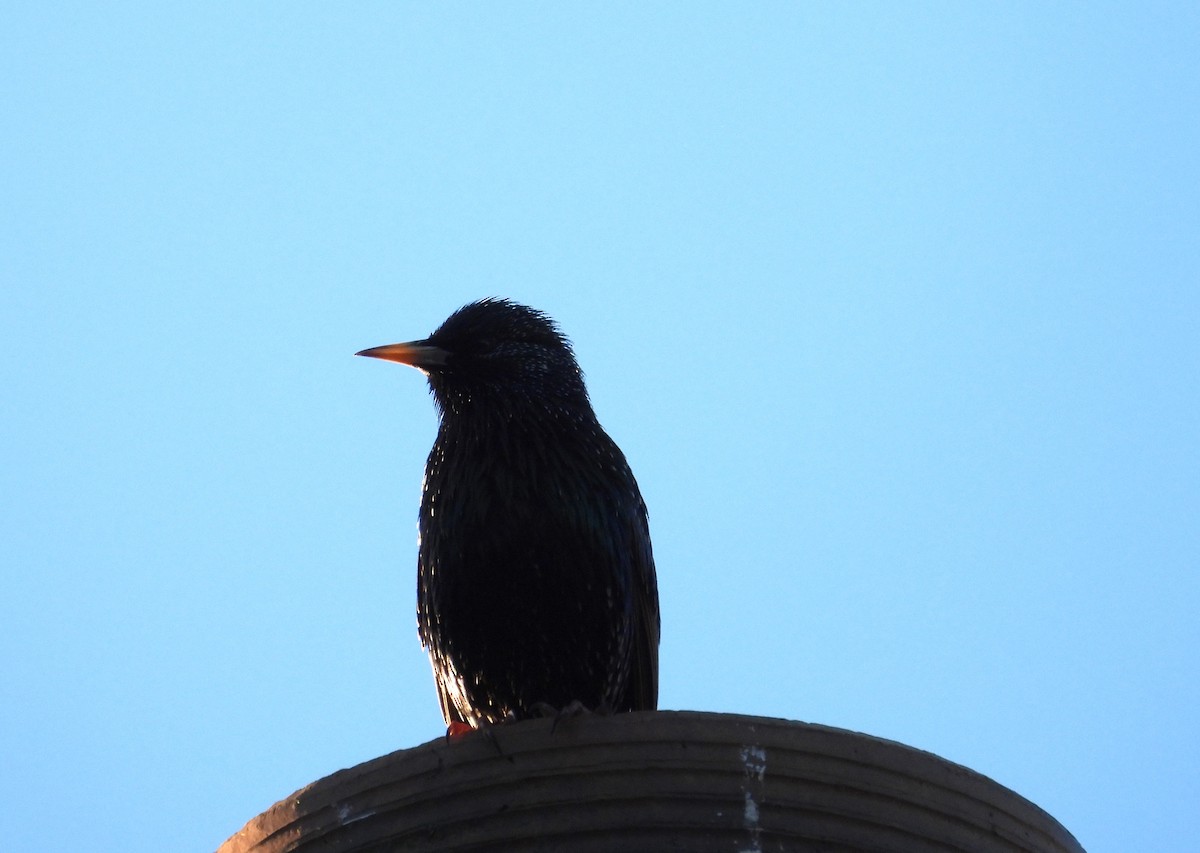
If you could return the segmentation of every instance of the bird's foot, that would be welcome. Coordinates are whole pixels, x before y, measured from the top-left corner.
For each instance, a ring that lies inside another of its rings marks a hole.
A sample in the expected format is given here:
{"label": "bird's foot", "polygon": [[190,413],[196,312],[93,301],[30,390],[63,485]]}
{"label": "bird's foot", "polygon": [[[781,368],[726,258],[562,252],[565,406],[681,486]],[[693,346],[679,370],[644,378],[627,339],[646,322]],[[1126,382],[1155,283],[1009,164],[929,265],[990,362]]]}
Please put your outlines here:
{"label": "bird's foot", "polygon": [[579,700],[574,700],[561,708],[556,708],[548,703],[542,702],[535,703],[530,709],[533,714],[542,718],[553,717],[550,733],[553,734],[561,721],[565,718],[574,717],[592,713],[592,711]]}
{"label": "bird's foot", "polygon": [[479,721],[476,727],[468,723],[457,721],[450,722],[447,726],[446,739],[447,744],[460,742],[469,734],[477,732],[496,750],[497,754],[511,762],[512,758],[503,751],[494,732],[497,726],[515,720],[515,716],[510,712],[501,723],[493,724],[483,720]]}

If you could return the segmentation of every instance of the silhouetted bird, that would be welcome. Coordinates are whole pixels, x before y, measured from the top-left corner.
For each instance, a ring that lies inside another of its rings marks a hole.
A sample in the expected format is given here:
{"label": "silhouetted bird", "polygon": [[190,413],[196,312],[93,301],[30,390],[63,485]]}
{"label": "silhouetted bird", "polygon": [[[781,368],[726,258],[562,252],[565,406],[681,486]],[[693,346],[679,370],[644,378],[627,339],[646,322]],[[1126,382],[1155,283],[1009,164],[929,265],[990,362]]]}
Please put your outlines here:
{"label": "silhouetted bird", "polygon": [[602,711],[652,710],[657,707],[660,622],[656,579],[645,504],[624,455],[597,422],[570,344],[547,315],[503,299],[486,299],[458,309],[428,339],[367,349],[356,354],[408,364],[426,373],[440,417],[440,429],[427,463],[419,516],[418,635],[430,655],[443,715],[451,730],[537,716],[570,707]]}

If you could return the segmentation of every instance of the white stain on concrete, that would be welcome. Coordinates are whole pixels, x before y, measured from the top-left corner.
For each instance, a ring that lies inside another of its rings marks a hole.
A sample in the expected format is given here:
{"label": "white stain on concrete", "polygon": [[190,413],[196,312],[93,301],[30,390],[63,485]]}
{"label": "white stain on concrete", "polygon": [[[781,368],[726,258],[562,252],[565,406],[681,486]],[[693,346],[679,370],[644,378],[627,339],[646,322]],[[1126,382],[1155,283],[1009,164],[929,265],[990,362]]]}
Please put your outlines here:
{"label": "white stain on concrete", "polygon": [[762,853],[760,814],[760,807],[767,764],[765,748],[755,745],[747,745],[742,748],[740,755],[744,770],[742,787],[744,799],[743,825],[749,837],[749,846],[740,849],[738,853]]}
{"label": "white stain on concrete", "polygon": [[336,810],[340,825],[347,825],[376,815],[374,811],[361,812],[356,814],[352,808],[346,804],[342,803],[336,805]]}

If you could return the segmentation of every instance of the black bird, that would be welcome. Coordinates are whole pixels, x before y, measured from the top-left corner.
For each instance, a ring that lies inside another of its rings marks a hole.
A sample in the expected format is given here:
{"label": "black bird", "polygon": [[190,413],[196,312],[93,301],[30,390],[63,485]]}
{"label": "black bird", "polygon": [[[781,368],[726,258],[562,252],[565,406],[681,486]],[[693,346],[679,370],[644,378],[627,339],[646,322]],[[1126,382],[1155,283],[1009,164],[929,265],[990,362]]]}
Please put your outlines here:
{"label": "black bird", "polygon": [[377,347],[356,354],[408,364],[426,373],[440,418],[440,430],[427,462],[419,516],[418,631],[431,660],[443,715],[451,731],[522,719],[571,708],[610,712],[657,709],[660,622],[656,579],[645,504],[623,453],[597,422],[570,343],[546,314],[507,300],[491,298],[463,306],[425,340]]}

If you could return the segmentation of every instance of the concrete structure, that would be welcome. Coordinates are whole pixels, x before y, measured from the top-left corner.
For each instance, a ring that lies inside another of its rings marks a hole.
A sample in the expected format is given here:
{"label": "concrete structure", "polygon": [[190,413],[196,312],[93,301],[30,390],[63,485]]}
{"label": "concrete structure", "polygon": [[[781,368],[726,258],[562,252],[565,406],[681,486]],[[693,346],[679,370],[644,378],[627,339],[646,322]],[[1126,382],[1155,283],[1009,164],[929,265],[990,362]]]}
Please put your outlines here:
{"label": "concrete structure", "polygon": [[775,719],[689,712],[648,712],[605,717],[590,715],[504,726],[451,741],[439,739],[346,769],[303,788],[258,816],[222,845],[218,853],[380,853],[387,851],[763,851],[969,851],[973,853],[1083,853],[1075,839],[1049,815],[1017,794],[966,768],[900,744],[838,729]]}

